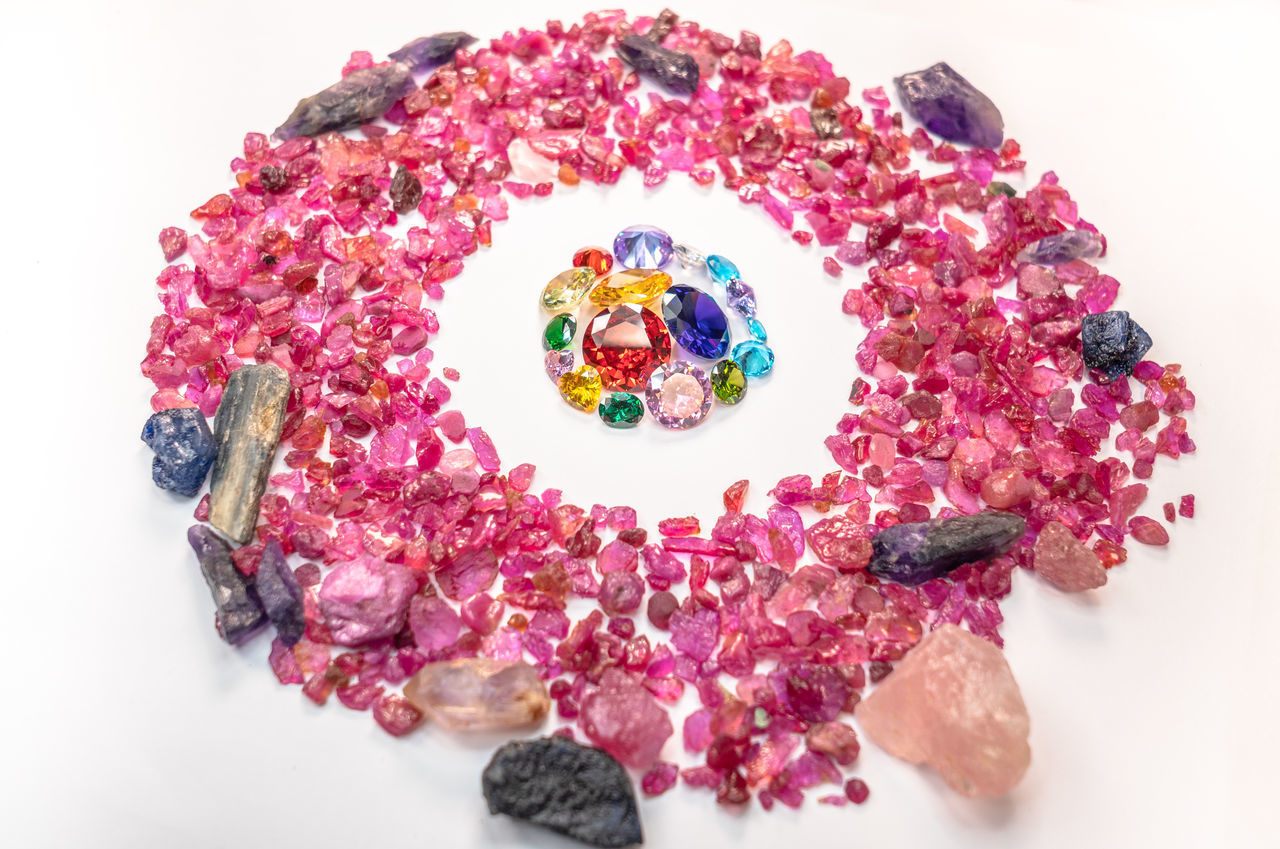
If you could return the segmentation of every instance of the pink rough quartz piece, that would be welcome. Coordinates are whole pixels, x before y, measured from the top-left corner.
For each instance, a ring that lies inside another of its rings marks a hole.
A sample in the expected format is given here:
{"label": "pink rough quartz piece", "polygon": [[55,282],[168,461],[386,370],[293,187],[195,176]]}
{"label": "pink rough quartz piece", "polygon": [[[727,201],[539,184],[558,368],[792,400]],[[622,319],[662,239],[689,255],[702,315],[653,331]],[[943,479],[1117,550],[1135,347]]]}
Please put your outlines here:
{"label": "pink rough quartz piece", "polygon": [[1097,555],[1077,539],[1071,530],[1057,520],[1046,524],[1039,533],[1034,548],[1034,568],[1037,573],[1061,590],[1069,593],[1100,587],[1107,582],[1107,573]]}
{"label": "pink rough quartz piece", "polygon": [[581,724],[584,732],[591,741],[625,765],[643,769],[648,767],[656,761],[664,743],[673,734],[673,727],[667,712],[659,706],[650,693],[627,673],[611,667],[602,676],[599,688],[590,692],[583,698],[581,706]]}
{"label": "pink rough quartz piece", "polygon": [[894,672],[857,705],[855,714],[867,736],[896,757],[935,768],[952,788],[966,796],[995,796],[1008,792],[1020,781],[1030,763],[1029,718],[1017,684],[1001,651],[988,641],[954,625],[946,624],[929,634],[899,662]]}
{"label": "pink rough quartz piece", "polygon": [[477,657],[427,664],[405,686],[405,696],[435,722],[449,729],[489,729],[527,726],[541,721],[550,710],[550,699],[546,687],[533,667],[523,662],[502,662],[483,657]]}
{"label": "pink rough quartz piece", "polygon": [[319,592],[319,610],[329,631],[337,645],[356,646],[375,640],[394,636],[404,624],[410,600],[417,588],[417,583],[405,568],[366,555],[338,565],[325,577]]}

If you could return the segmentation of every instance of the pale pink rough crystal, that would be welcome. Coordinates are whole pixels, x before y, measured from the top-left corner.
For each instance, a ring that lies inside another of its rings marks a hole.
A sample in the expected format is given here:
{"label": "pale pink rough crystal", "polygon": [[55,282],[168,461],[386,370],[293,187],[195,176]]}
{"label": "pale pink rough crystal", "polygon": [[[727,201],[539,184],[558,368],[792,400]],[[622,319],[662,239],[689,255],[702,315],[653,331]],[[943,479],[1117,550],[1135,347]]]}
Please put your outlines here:
{"label": "pale pink rough crystal", "polygon": [[1062,523],[1053,521],[1046,524],[1039,533],[1034,548],[1034,567],[1036,572],[1059,589],[1069,593],[1099,587],[1106,583],[1107,573],[1097,555],[1077,539],[1075,535]]}
{"label": "pale pink rough crystal", "polygon": [[526,726],[543,720],[550,708],[550,700],[546,687],[533,667],[523,662],[503,662],[483,657],[477,657],[427,664],[411,679],[404,689],[405,696],[435,722],[449,729],[490,729]]}
{"label": "pale pink rough crystal", "polygon": [[888,752],[909,762],[926,764],[937,770],[951,787],[965,796],[995,796],[1009,791],[1020,781],[1030,762],[1029,719],[1020,691],[1002,652],[991,643],[955,625],[946,624],[929,634],[899,662],[893,673],[856,706],[856,716],[866,734]]}
{"label": "pale pink rough crystal", "polygon": [[626,765],[641,769],[649,767],[657,758],[664,743],[673,734],[673,727],[668,714],[645,688],[626,673],[616,668],[610,668],[603,674],[599,688],[590,692],[583,698],[581,706],[581,725],[587,737],[595,744]]}
{"label": "pale pink rough crystal", "polygon": [[324,579],[319,592],[319,610],[337,645],[355,646],[395,635],[404,624],[410,599],[417,588],[415,579],[403,567],[366,556],[339,565]]}

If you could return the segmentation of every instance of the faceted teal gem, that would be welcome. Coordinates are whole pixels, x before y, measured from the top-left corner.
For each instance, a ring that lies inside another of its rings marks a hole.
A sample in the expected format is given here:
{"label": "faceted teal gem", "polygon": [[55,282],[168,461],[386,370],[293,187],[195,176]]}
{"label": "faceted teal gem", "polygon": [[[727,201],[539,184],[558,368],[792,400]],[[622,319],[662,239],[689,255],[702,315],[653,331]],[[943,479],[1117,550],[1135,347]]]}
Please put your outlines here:
{"label": "faceted teal gem", "polygon": [[754,339],[761,342],[767,342],[768,337],[764,326],[756,318],[749,318],[747,322],[748,329]]}
{"label": "faceted teal gem", "polygon": [[756,340],[746,340],[734,346],[732,350],[731,357],[742,369],[747,376],[753,378],[764,376],[770,372],[774,365],[775,357],[773,352],[766,343]]}
{"label": "faceted teal gem", "polygon": [[739,270],[735,264],[722,256],[718,255],[710,255],[705,259],[712,278],[723,285],[727,285],[730,280],[741,279]]}

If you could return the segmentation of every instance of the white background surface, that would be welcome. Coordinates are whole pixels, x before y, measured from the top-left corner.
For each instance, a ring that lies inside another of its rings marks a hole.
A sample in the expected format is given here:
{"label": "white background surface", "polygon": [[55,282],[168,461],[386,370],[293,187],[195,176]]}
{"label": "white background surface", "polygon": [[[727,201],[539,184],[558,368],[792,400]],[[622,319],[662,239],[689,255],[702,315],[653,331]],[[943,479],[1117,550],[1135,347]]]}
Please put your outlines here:
{"label": "white background surface", "polygon": [[[161,261],[155,233],[231,183],[227,166],[247,129],[270,131],[300,97],[333,82],[351,49],[384,53],[419,35],[459,27],[484,38],[551,17],[574,20],[585,4],[487,0],[483,4],[389,3],[64,4],[6,10],[0,47],[5,72],[2,223],[6,312],[4,556],[0,556],[0,637],[7,648],[0,714],[0,844],[17,847],[568,846],[568,842],[488,817],[477,785],[493,741],[464,741],[428,730],[400,742],[336,703],[320,710],[272,678],[262,641],[238,653],[214,638],[210,602],[183,536],[193,504],[170,499],[149,483],[149,455],[138,439],[151,388],[138,374]],[[1280,590],[1271,533],[1277,512],[1275,243],[1266,218],[1276,193],[1273,39],[1280,30],[1275,3],[720,3],[687,1],[676,11],[730,34],[743,28],[825,53],[858,90],[945,57],[995,100],[1036,175],[1052,167],[1112,244],[1104,268],[1122,282],[1121,302],[1155,337],[1154,358],[1182,362],[1201,403],[1190,424],[1200,454],[1178,463],[1158,462],[1147,513],[1186,491],[1198,494],[1198,518],[1176,523],[1167,552],[1135,547],[1103,591],[1069,599],[1022,573],[1004,607],[1007,653],[1032,714],[1033,767],[1008,799],[960,800],[932,776],[865,748],[859,771],[873,789],[863,808],[829,809],[810,799],[801,811],[723,813],[705,794],[681,789],[642,806],[649,846],[895,845],[1010,847],[1277,846],[1273,830],[1262,828],[1275,793],[1277,671],[1272,630]],[[562,486],[571,500],[633,503],[646,523],[690,510],[712,520],[721,489],[743,473],[754,481],[754,507],[781,474],[831,468],[820,441],[843,410],[856,340],[837,310],[842,286],[822,276],[819,259],[722,191],[704,196],[679,177],[649,198],[634,180],[603,196],[586,187],[514,209],[442,304],[436,362],[461,368],[460,406],[495,436],[505,462],[537,462],[539,486]],[[650,427],[622,437],[568,416],[540,374],[537,354],[501,363],[483,341],[536,338],[535,317],[522,305],[579,242],[607,240],[620,224],[655,220],[691,243],[728,254],[752,275],[780,362],[776,375],[739,409],[680,439]],[[539,430],[500,414],[512,396],[545,419]]]}

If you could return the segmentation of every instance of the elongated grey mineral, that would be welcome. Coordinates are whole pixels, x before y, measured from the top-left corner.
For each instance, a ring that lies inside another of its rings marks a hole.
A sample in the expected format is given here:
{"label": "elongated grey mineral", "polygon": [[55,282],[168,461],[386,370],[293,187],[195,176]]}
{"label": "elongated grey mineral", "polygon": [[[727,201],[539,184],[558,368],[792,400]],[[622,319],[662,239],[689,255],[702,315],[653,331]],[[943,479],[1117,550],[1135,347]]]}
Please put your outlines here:
{"label": "elongated grey mineral", "polygon": [[216,627],[222,638],[233,645],[240,645],[264,627],[268,620],[250,579],[238,571],[232,559],[230,546],[210,529],[202,525],[195,525],[188,530],[188,540],[196,554],[203,575],[216,605]]}
{"label": "elongated grey mineral", "polygon": [[215,439],[219,450],[212,471],[209,522],[237,543],[244,544],[251,539],[257,520],[260,500],[265,488],[282,429],[290,390],[290,381],[285,371],[276,365],[246,365],[231,374],[215,416]]}
{"label": "elongated grey mineral", "polygon": [[337,83],[314,95],[300,100],[290,116],[275,130],[275,136],[282,140],[353,128],[379,118],[398,100],[413,90],[414,85],[409,66],[397,61],[354,71]]}

